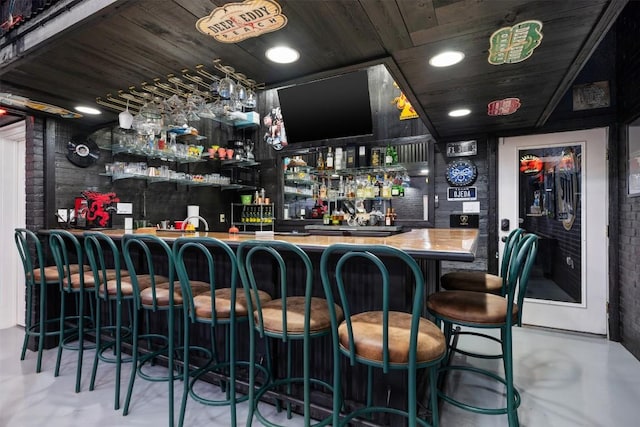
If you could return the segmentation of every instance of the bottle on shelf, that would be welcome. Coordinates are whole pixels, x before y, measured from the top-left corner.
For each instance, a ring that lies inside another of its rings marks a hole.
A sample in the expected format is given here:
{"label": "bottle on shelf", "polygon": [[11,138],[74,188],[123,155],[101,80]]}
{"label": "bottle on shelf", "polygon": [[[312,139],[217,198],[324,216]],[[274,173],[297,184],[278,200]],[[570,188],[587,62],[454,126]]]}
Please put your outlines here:
{"label": "bottle on shelf", "polygon": [[325,165],[325,169],[329,170],[333,170],[334,168],[334,156],[332,151],[332,147],[328,147],[327,157],[326,158]]}
{"label": "bottle on shelf", "polygon": [[393,153],[393,149],[390,144],[388,144],[386,150],[384,163],[385,165],[389,165],[393,164],[394,160]]}
{"label": "bottle on shelf", "polygon": [[343,160],[343,150],[340,146],[335,149],[334,168],[336,171],[344,169],[343,168],[344,163]]}
{"label": "bottle on shelf", "polygon": [[387,208],[385,216],[385,226],[393,226],[395,221],[394,213],[392,208]]}
{"label": "bottle on shelf", "polygon": [[323,180],[320,186],[319,190],[319,194],[317,195],[320,197],[318,198],[323,200],[327,198],[327,187],[325,181]]}
{"label": "bottle on shelf", "polygon": [[319,151],[316,165],[316,169],[319,170],[324,170],[325,168],[325,162],[322,153],[322,151]]}

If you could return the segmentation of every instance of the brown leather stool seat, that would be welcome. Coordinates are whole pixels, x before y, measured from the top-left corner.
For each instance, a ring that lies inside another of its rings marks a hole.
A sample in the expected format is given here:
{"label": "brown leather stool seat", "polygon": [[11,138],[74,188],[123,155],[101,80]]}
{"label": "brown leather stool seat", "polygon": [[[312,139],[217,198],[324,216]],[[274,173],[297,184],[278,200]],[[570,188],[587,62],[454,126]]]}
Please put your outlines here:
{"label": "brown leather stool seat", "polygon": [[[216,313],[216,317],[226,319],[230,318],[231,302],[231,288],[215,289]],[[211,292],[207,291],[194,297],[194,302],[197,318],[202,319],[212,319],[212,314]],[[237,289],[236,293],[235,312],[236,316],[242,317],[247,316],[248,310],[246,297],[243,289]],[[267,292],[259,291],[259,298],[261,304],[271,300],[271,296]],[[256,304],[255,298],[252,292],[252,305]]]}
{"label": "brown leather stool seat", "polygon": [[[156,275],[156,282],[155,295],[157,306],[169,306],[169,279],[162,276]],[[153,290],[148,284],[146,289],[141,289],[140,294],[141,301],[143,306],[153,306]],[[191,281],[190,283],[192,292],[194,296],[207,292],[210,288],[208,283],[200,281]],[[182,305],[183,301],[182,294],[182,290],[180,285],[177,281],[174,285],[174,292],[173,299],[175,305]]]}
{"label": "brown leather stool seat", "polygon": [[[381,362],[383,358],[383,311],[378,311],[359,313],[351,317],[355,346],[355,351],[358,356],[369,360]],[[389,312],[389,335],[388,342],[390,363],[397,364],[407,364],[409,360],[409,340],[412,317],[411,313],[397,312]],[[420,319],[416,353],[416,363],[428,362],[442,358],[446,349],[444,336],[441,330],[434,324],[426,319]],[[340,345],[346,352],[349,348],[349,341],[346,322],[342,322],[338,329]]]}
{"label": "brown leather stool seat", "polygon": [[[124,297],[133,295],[133,284],[131,278],[126,271],[127,275],[121,276],[121,293]],[[150,275],[143,275],[137,275],[139,289],[145,289],[151,286],[151,279]],[[107,291],[108,295],[116,295],[117,289],[117,279],[112,279],[107,281]],[[168,278],[164,277],[157,278],[161,281],[168,282]],[[100,295],[102,296],[104,292],[102,286],[100,289]],[[124,272],[120,274],[124,274]]]}
{"label": "brown leather stool seat", "polygon": [[479,292],[488,292],[493,294],[500,295],[502,290],[503,281],[502,277],[490,273],[470,271],[458,271],[448,273],[442,276],[440,281],[442,289],[449,290],[457,290]]}
{"label": "brown leather stool seat", "polygon": [[[48,267],[34,269],[33,275],[35,281],[40,281],[42,275],[42,271],[44,271],[45,278],[46,282],[57,282],[59,278],[58,273],[58,269],[56,265],[52,266],[46,266]],[[76,265],[70,265],[70,270],[71,274],[79,273],[79,267],[76,263]]]}
{"label": "brown leather stool seat", "polygon": [[[295,296],[286,298],[287,310],[287,332],[290,334],[304,334],[305,308],[305,297]],[[329,330],[331,326],[330,316],[327,301],[322,298],[312,297],[309,318],[310,325],[309,330],[310,333],[316,333]],[[275,299],[262,305],[262,314],[265,331],[277,333],[285,331],[282,323],[283,317],[283,299]],[[337,305],[334,306],[338,317],[342,320],[344,316],[341,308]],[[258,314],[254,313],[255,322],[259,322]]]}
{"label": "brown leather stool seat", "polygon": [[[469,322],[486,325],[502,325],[506,323],[508,312],[508,302],[506,298],[488,293],[477,292],[473,291],[442,291],[429,296],[427,304],[429,311],[438,316],[461,322]],[[518,305],[514,303],[512,307],[512,319],[517,319],[518,313]]]}
{"label": "brown leather stool seat", "polygon": [[[90,270],[89,267],[83,267],[83,282],[85,288],[95,288],[95,280],[93,271]],[[70,283],[72,288],[77,289],[81,286],[80,274],[79,271],[71,274],[70,279]],[[115,280],[117,273],[115,269],[106,269],[106,276],[108,281]],[[128,272],[125,270],[121,270],[120,273],[121,277],[128,276]],[[99,275],[102,276],[102,271]]]}

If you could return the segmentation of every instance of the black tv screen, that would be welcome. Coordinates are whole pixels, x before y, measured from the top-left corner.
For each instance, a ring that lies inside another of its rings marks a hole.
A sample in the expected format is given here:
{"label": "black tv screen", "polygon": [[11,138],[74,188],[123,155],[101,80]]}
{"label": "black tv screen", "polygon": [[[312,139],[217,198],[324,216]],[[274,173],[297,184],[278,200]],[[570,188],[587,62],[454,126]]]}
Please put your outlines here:
{"label": "black tv screen", "polygon": [[349,137],[372,134],[372,122],[367,71],[358,71],[318,81],[279,89],[278,94],[283,122],[288,143],[292,143]]}

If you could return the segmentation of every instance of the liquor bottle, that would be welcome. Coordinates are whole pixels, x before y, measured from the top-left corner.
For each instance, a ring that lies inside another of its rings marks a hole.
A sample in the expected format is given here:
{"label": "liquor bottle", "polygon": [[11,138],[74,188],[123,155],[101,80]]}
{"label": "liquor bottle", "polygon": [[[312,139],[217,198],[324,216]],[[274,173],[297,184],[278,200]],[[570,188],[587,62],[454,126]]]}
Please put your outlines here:
{"label": "liquor bottle", "polygon": [[317,162],[316,167],[317,170],[324,170],[325,168],[325,164],[323,156],[321,151],[319,151],[318,154]]}
{"label": "liquor bottle", "polygon": [[327,187],[324,180],[323,179],[321,186],[320,184],[319,193],[319,199],[321,199],[323,200],[327,198]]}
{"label": "liquor bottle", "polygon": [[337,170],[342,170],[344,166],[343,155],[343,149],[339,147],[335,149],[334,169]]}
{"label": "liquor bottle", "polygon": [[392,226],[393,224],[393,219],[392,212],[391,208],[387,208],[385,216],[385,226]]}
{"label": "liquor bottle", "polygon": [[331,146],[330,148],[329,146],[328,149],[327,156],[325,164],[325,169],[329,170],[333,170],[334,168],[334,157]]}
{"label": "liquor bottle", "polygon": [[385,162],[384,160],[385,165],[389,165],[393,164],[393,149],[390,144],[388,145],[387,146],[385,156]]}

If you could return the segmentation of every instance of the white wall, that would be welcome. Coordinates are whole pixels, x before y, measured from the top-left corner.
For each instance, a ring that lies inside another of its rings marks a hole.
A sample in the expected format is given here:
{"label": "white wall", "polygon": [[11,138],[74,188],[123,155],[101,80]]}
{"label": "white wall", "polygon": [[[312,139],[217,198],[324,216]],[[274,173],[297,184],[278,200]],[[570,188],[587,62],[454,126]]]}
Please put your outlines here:
{"label": "white wall", "polygon": [[25,122],[18,123],[0,128],[0,242],[2,242],[0,261],[0,329],[10,327],[17,324],[24,325],[24,274],[14,241],[14,228],[25,226]]}

